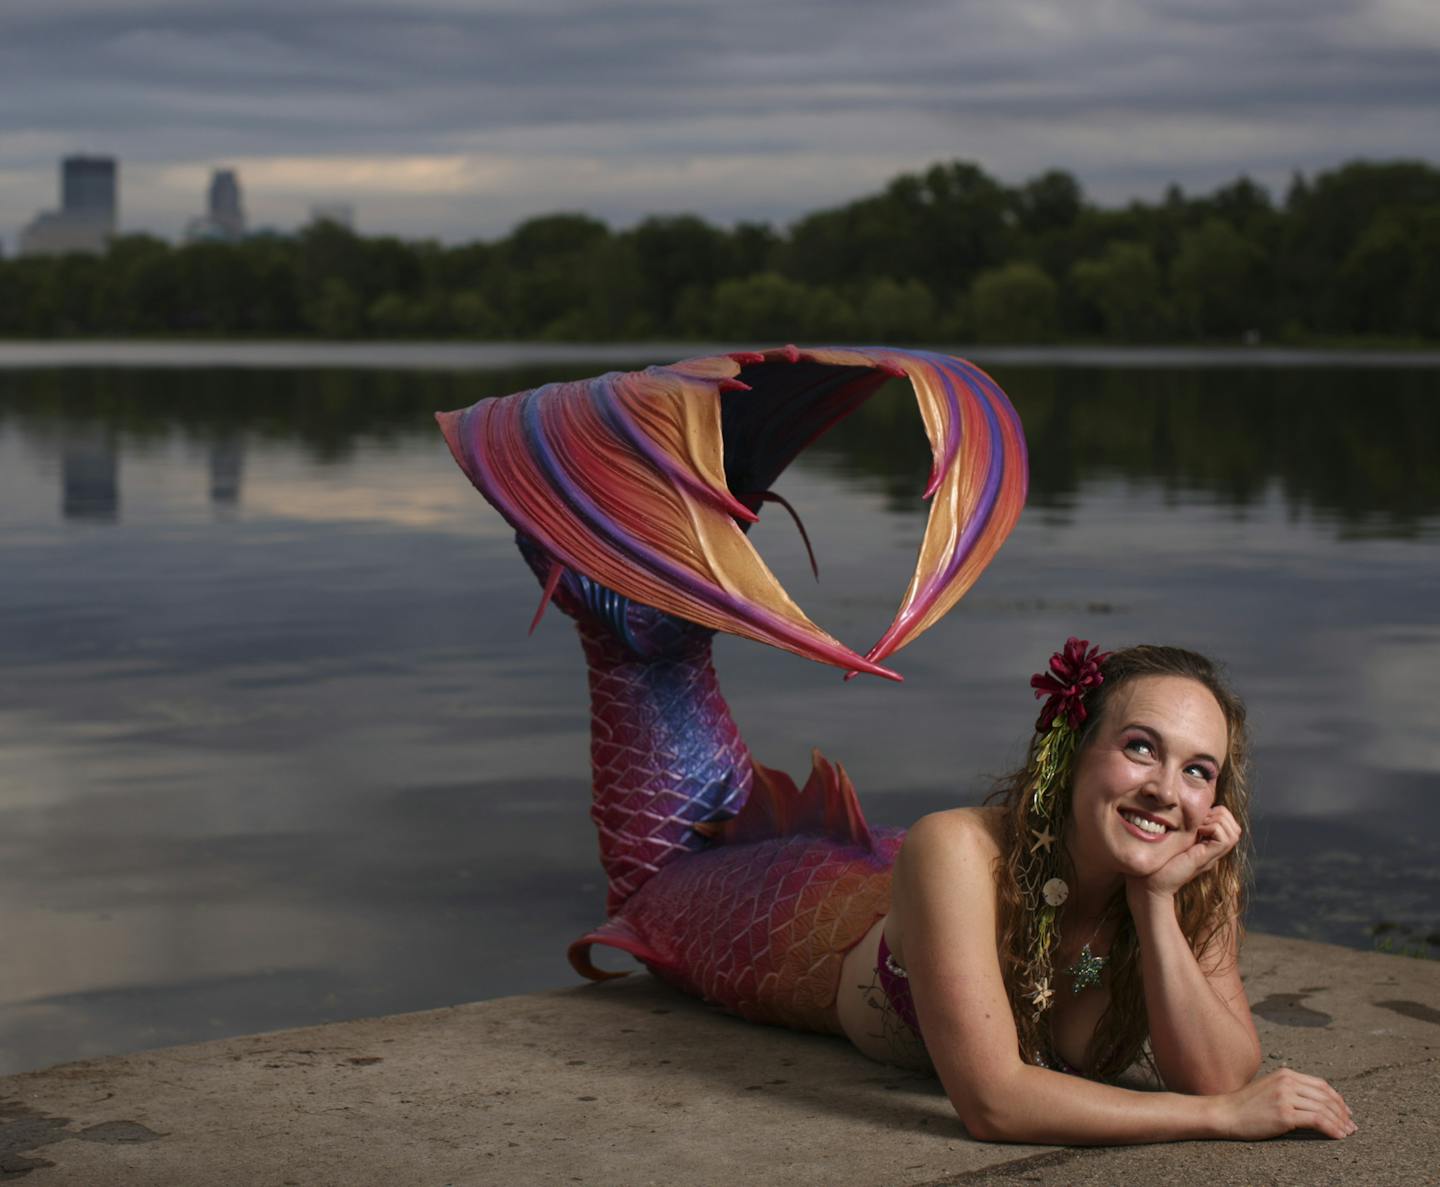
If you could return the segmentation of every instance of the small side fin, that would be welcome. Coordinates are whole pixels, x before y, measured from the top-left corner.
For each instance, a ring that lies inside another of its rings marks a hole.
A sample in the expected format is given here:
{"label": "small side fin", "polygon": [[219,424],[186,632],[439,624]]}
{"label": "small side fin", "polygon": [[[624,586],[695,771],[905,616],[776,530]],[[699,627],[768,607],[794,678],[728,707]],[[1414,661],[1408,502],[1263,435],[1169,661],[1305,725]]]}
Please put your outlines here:
{"label": "small side fin", "polygon": [[842,765],[826,760],[817,748],[812,751],[812,770],[804,788],[799,790],[791,776],[753,761],[754,779],[747,802],[735,818],[704,830],[720,844],[741,844],[791,835],[819,835],[841,843],[857,845],[873,853],[873,840],[852,783]]}
{"label": "small side fin", "polygon": [[600,981],[627,976],[629,973],[604,970],[594,965],[590,958],[590,949],[595,943],[627,952],[646,963],[666,967],[671,962],[622,917],[615,917],[572,942],[567,951],[569,962],[578,973],[591,980]]}
{"label": "small side fin", "polygon": [[559,561],[552,558],[549,572],[543,588],[541,599],[530,624],[528,634],[533,635],[554,595],[559,582],[565,571],[565,566]]}

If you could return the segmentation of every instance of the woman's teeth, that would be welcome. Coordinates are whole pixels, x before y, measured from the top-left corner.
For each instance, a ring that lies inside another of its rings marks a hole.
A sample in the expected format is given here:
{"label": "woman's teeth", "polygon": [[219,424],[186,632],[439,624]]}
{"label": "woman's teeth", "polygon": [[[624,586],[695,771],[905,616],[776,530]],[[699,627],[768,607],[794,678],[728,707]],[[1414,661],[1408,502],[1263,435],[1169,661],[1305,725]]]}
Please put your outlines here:
{"label": "woman's teeth", "polygon": [[1122,817],[1128,822],[1145,832],[1153,834],[1159,834],[1167,831],[1166,825],[1129,812],[1121,812]]}

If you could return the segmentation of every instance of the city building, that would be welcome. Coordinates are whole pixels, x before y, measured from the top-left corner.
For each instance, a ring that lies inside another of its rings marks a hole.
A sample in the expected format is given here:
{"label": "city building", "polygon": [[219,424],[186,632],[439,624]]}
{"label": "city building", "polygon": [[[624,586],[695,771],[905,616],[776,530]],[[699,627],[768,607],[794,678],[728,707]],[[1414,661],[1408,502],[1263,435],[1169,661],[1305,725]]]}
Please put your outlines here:
{"label": "city building", "polygon": [[245,237],[246,223],[238,177],[234,169],[217,169],[213,172],[208,192],[207,213],[190,220],[184,236],[188,242],[207,241],[237,242]]}
{"label": "city building", "polygon": [[117,162],[111,157],[72,156],[63,159],[61,165],[61,205],[59,210],[41,212],[20,232],[18,252],[22,255],[56,254],[74,251],[104,252],[116,229],[118,177]]}

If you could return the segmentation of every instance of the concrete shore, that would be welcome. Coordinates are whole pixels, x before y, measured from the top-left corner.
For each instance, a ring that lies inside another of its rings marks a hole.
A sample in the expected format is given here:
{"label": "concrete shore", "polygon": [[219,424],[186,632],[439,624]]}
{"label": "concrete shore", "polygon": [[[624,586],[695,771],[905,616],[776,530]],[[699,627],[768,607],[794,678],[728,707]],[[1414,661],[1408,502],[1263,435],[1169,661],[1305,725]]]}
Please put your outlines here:
{"label": "concrete shore", "polygon": [[934,1080],[872,1064],[843,1042],[746,1024],[670,991],[646,976],[424,1012],[238,1038],[67,1065],[0,1079],[0,1179],[44,1187],[284,1187],[518,1184],[803,1185],[1078,1184],[1440,1184],[1440,963],[1257,935],[1248,940],[1243,964],[1269,1071],[1284,1064],[1328,1078],[1347,1097],[1361,1130],[1341,1143],[1301,1134],[1263,1143],[1180,1143],[1147,1147],[1080,1149],[987,1144],[969,1140]]}

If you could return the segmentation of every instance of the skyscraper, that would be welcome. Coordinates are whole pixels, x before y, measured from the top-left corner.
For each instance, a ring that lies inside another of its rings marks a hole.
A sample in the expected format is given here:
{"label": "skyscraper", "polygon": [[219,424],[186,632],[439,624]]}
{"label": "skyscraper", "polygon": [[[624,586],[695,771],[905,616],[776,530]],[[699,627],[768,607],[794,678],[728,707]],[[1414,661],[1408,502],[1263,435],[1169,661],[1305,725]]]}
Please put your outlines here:
{"label": "skyscraper", "polygon": [[57,211],[43,211],[20,233],[20,254],[54,254],[72,251],[104,251],[117,226],[117,164],[114,158],[74,156],[63,159],[61,165],[61,208]]}
{"label": "skyscraper", "polygon": [[213,174],[209,191],[209,217],[217,224],[224,227],[236,238],[243,236],[245,229],[245,219],[237,175],[233,169],[218,169]]}
{"label": "skyscraper", "polygon": [[113,158],[74,156],[62,160],[62,211],[68,216],[105,222],[113,233],[116,214],[116,163]]}
{"label": "skyscraper", "polygon": [[210,180],[206,213],[190,220],[186,228],[185,237],[188,242],[207,241],[237,241],[245,237],[246,225],[238,176],[233,169],[215,169]]}

